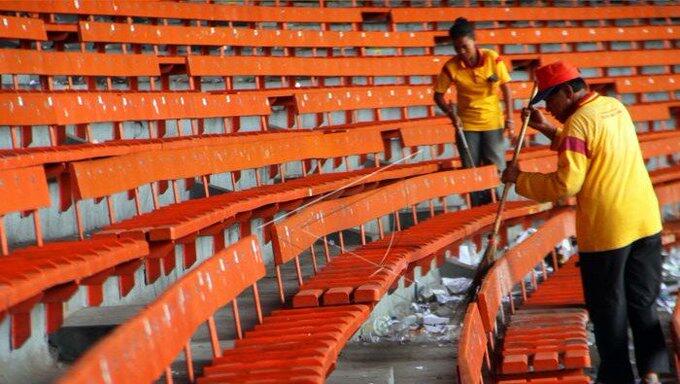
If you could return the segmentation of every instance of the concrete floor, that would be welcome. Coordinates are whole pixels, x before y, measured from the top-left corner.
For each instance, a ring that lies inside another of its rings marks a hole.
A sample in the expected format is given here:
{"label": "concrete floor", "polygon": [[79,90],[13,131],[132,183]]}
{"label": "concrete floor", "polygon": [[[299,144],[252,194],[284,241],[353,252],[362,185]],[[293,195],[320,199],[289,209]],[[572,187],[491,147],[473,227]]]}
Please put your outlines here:
{"label": "concrete floor", "polygon": [[391,343],[367,344],[354,342],[347,345],[342,352],[336,369],[327,380],[327,384],[385,384],[456,383],[455,364],[457,352],[455,343],[416,343],[399,345]]}

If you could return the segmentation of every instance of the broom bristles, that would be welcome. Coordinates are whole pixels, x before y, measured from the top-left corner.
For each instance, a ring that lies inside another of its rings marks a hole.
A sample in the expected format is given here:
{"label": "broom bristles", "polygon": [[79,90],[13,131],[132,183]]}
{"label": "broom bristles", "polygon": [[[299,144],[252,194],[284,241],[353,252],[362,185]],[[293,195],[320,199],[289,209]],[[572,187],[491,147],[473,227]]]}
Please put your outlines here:
{"label": "broom bristles", "polygon": [[461,304],[464,309],[471,303],[476,301],[478,292],[481,287],[482,283],[488,272],[493,265],[497,251],[497,243],[494,237],[490,237],[489,243],[483,256],[476,268],[471,284],[466,292],[462,303]]}

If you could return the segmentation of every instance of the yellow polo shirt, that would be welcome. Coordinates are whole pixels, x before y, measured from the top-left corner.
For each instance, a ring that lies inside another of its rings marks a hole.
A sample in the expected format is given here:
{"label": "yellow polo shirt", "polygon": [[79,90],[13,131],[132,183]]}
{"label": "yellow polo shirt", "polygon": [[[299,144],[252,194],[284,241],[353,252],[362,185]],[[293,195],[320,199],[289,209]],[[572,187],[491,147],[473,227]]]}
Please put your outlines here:
{"label": "yellow polo shirt", "polygon": [[453,83],[456,87],[458,115],[462,121],[464,130],[469,131],[481,131],[494,130],[503,128],[503,115],[500,104],[499,92],[499,86],[511,80],[507,69],[504,63],[499,57],[498,53],[492,50],[478,49],[479,61],[473,66],[468,66],[460,56],[456,56],[446,62],[436,80],[434,90],[438,93],[445,93]]}
{"label": "yellow polo shirt", "polygon": [[554,146],[558,152],[558,168],[556,172],[548,174],[521,172],[515,188],[520,195],[539,201],[555,201],[561,198],[577,196],[576,229],[580,251],[597,252],[622,248],[641,238],[661,232],[662,226],[658,202],[642,156],[634,125],[628,111],[617,99],[592,93],[580,100],[578,109],[565,123],[555,139]]}

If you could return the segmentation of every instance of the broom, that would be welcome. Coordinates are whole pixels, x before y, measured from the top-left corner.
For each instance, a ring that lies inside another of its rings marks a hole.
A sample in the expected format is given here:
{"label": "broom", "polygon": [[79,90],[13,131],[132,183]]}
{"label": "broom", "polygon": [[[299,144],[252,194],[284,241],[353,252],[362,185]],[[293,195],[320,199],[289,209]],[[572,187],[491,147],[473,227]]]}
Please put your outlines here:
{"label": "broom", "polygon": [[[470,168],[475,168],[475,166],[466,138],[464,134],[464,129],[459,118],[456,126],[457,136],[461,141],[465,154],[467,160]],[[457,112],[456,107],[454,103],[450,102],[449,107],[453,113],[457,118]]]}
{"label": "broom", "polygon": [[[484,278],[495,261],[498,245],[498,236],[502,221],[502,215],[512,183],[504,183],[502,196],[499,202],[492,234],[489,236],[487,248],[475,272],[471,285],[467,290],[463,302],[463,308],[467,308],[468,305],[476,300],[477,293],[481,285]],[[514,167],[518,160],[520,152],[524,142],[526,132],[530,118],[530,114],[523,119],[521,130],[516,143],[516,145],[511,163]],[[537,94],[537,83],[534,83],[529,102]]]}

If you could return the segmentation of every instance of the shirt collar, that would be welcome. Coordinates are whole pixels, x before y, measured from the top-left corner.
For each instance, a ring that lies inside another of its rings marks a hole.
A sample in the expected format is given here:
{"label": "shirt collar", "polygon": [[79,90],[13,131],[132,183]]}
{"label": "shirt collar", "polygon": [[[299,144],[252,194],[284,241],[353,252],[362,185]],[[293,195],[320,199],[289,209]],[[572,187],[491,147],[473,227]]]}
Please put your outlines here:
{"label": "shirt collar", "polygon": [[478,47],[476,50],[477,56],[477,60],[475,64],[473,65],[462,55],[458,55],[463,68],[478,68],[483,66],[484,59],[483,61],[483,59],[481,50]]}
{"label": "shirt collar", "polygon": [[577,108],[579,108],[589,103],[598,97],[600,95],[596,92],[589,92],[577,101]]}

